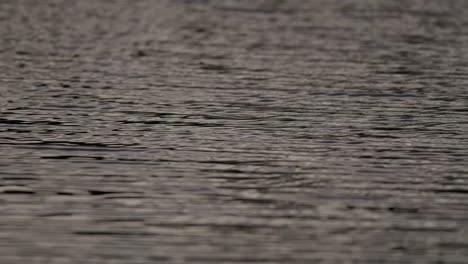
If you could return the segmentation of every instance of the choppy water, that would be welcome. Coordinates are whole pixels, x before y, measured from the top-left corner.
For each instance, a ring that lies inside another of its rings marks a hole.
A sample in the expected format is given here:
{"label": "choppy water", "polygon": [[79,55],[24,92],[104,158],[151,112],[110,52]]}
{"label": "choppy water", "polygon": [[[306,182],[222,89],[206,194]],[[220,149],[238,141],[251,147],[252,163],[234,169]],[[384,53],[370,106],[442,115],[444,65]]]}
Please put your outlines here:
{"label": "choppy water", "polygon": [[466,1],[318,1],[226,1],[183,0],[165,1],[55,1],[2,0],[0,10],[0,263],[11,263],[466,263],[468,258],[468,5]]}

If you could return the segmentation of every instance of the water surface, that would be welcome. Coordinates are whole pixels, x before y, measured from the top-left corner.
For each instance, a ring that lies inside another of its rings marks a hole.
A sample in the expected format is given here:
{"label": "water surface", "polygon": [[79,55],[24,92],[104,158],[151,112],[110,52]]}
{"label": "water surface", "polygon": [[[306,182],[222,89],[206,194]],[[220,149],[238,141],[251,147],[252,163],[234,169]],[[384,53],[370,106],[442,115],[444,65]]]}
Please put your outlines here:
{"label": "water surface", "polygon": [[147,1],[23,1],[5,0],[0,2],[0,229],[0,263],[466,263],[468,256],[468,95],[468,4],[463,1],[299,1],[213,1],[203,0]]}

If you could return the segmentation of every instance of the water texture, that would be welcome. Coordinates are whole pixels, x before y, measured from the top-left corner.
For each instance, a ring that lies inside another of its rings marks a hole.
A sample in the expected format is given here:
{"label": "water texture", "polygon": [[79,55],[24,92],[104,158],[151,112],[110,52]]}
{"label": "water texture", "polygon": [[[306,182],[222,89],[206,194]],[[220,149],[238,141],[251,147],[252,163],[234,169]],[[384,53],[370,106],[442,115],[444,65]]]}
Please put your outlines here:
{"label": "water texture", "polygon": [[82,0],[1,0],[0,11],[0,263],[415,263],[468,263],[468,1],[309,0],[212,0]]}

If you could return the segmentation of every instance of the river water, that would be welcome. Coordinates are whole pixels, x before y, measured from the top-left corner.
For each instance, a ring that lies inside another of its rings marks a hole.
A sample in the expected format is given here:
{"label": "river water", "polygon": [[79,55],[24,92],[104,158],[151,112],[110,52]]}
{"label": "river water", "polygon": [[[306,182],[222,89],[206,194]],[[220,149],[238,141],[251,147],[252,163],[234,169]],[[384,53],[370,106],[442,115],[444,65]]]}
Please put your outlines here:
{"label": "river water", "polygon": [[468,255],[468,5],[466,1],[395,0],[317,1],[290,0],[250,1],[206,0],[140,1],[2,0],[0,9],[0,264],[19,263],[467,263]]}

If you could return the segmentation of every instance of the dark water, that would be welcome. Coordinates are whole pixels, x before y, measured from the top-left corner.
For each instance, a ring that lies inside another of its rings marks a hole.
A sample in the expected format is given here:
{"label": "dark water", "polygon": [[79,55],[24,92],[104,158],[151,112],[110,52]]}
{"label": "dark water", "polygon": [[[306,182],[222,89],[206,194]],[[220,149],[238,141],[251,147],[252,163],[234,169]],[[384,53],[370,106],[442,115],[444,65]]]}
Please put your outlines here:
{"label": "dark water", "polygon": [[400,1],[374,0],[342,1],[265,0],[211,1],[204,0],[142,1],[1,0],[0,13],[0,263],[425,263],[468,263],[468,1]]}

